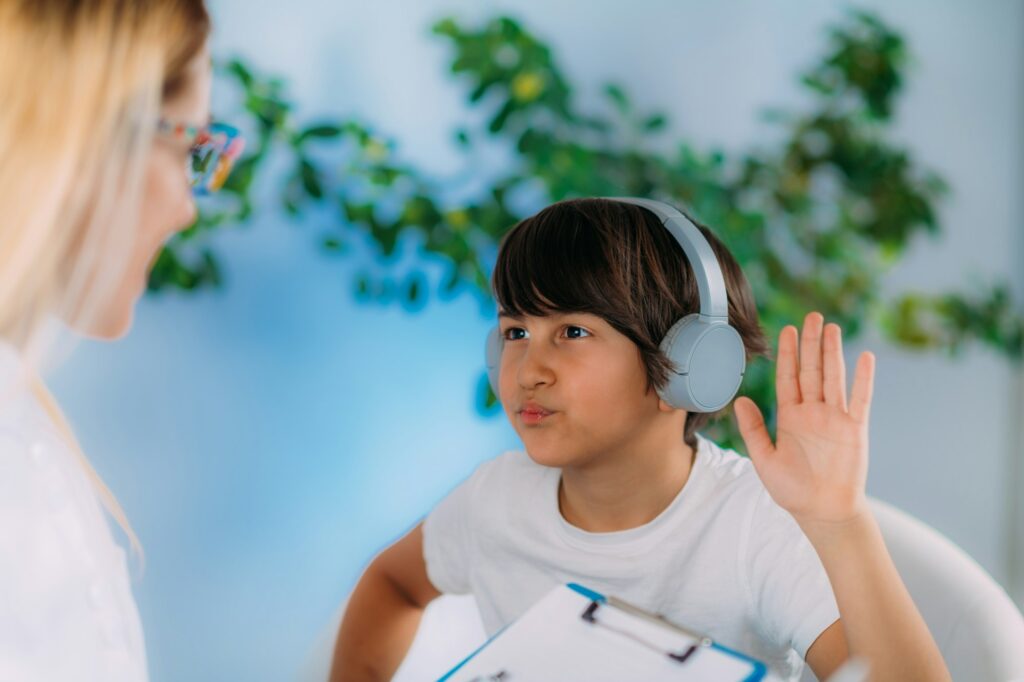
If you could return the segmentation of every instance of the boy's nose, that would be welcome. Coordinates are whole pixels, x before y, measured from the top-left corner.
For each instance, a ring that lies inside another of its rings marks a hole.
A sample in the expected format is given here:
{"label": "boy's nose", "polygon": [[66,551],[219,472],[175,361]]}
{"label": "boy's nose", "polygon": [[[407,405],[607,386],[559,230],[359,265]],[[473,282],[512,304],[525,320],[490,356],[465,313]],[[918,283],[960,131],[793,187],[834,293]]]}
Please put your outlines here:
{"label": "boy's nose", "polygon": [[543,350],[536,346],[527,349],[520,360],[517,373],[517,382],[521,388],[529,389],[542,385],[549,385],[554,382],[555,375]]}

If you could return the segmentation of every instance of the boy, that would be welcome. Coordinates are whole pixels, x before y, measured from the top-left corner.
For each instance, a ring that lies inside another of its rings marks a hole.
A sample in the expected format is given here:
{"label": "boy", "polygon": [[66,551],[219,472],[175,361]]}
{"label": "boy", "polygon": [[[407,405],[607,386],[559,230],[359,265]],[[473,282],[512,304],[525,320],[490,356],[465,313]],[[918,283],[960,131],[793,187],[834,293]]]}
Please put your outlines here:
{"label": "boy", "polygon": [[[515,225],[502,243],[493,277],[501,334],[499,393],[505,412],[526,447],[484,463],[408,534],[374,559],[354,591],[340,630],[332,680],[390,679],[411,643],[425,605],[442,593],[474,593],[489,636],[506,626],[555,585],[573,582],[616,596],[767,662],[776,676],[795,680],[805,660],[822,680],[852,654],[869,662],[873,680],[948,680],[944,662],[892,563],[865,500],[868,418],[873,378],[873,355],[860,357],[848,406],[839,328],[813,312],[806,317],[798,350],[797,329],[787,326],[780,335],[777,368],[778,430],[773,445],[758,408],[746,397],[734,402],[750,461],[696,435],[710,415],[674,408],[658,395],[674,366],[658,345],[675,321],[700,309],[698,284],[681,246],[649,210],[615,200],[585,199],[558,203]],[[767,353],[749,286],[730,252],[705,228],[700,228],[723,272],[730,318],[748,356]]]}

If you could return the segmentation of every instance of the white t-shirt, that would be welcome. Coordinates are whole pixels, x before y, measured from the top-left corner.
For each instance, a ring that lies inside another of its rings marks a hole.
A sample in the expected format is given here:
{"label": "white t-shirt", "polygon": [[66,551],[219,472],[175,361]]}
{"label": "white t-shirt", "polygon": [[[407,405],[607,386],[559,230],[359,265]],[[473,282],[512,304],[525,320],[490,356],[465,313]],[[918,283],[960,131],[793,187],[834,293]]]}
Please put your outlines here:
{"label": "white t-shirt", "polygon": [[640,527],[612,533],[591,533],[572,526],[561,515],[558,504],[559,469],[537,465],[525,452],[510,452],[484,463],[429,514],[423,525],[424,555],[429,579],[440,592],[474,595],[489,637],[518,617],[555,585],[573,582],[617,597],[766,662],[775,674],[785,679],[798,678],[808,648],[839,616],[829,581],[817,555],[791,516],[772,501],[749,460],[700,437],[694,465],[683,490],[656,519]]}
{"label": "white t-shirt", "polygon": [[0,341],[0,681],[30,682],[73,680],[85,682],[138,682],[148,679],[142,629],[130,585],[124,551],[115,543],[100,504],[78,458],[46,412],[23,383],[21,362],[10,345]]}

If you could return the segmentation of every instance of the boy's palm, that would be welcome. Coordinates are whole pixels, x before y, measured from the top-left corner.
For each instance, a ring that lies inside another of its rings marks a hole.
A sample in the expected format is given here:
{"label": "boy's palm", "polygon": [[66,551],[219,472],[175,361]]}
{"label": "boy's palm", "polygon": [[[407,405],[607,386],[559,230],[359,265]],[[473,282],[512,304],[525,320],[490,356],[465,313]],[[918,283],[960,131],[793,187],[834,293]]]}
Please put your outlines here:
{"label": "boy's palm", "polygon": [[744,397],[737,399],[734,407],[741,432],[752,461],[763,483],[775,502],[788,511],[800,522],[842,522],[853,518],[864,510],[868,452],[868,420],[873,380],[874,356],[866,351],[858,360],[850,402],[847,406],[845,373],[840,330],[834,323],[823,328],[823,317],[816,312],[805,318],[798,359],[796,327],[788,326],[780,334],[777,367],[776,388],[778,403],[776,440],[773,444],[760,411],[751,399]]}

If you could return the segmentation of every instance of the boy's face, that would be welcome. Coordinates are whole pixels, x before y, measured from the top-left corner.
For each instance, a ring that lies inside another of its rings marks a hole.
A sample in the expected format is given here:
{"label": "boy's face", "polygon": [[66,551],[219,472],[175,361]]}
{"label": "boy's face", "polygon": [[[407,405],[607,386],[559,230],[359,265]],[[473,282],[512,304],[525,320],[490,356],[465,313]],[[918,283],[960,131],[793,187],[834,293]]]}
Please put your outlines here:
{"label": "boy's face", "polygon": [[628,452],[659,414],[670,410],[647,385],[646,371],[638,347],[599,316],[580,313],[560,313],[547,316],[513,318],[504,314],[500,315],[500,328],[504,341],[500,369],[500,397],[506,414],[533,460],[542,465],[556,467],[580,467],[594,462],[603,455]]}

